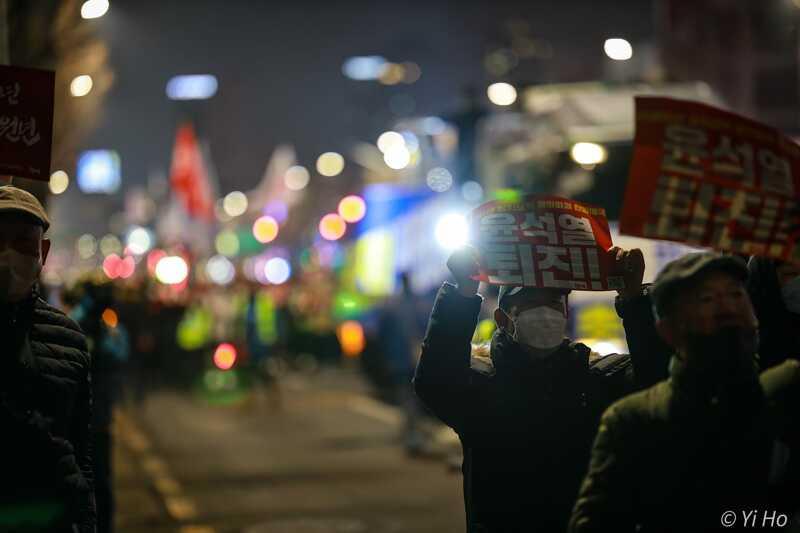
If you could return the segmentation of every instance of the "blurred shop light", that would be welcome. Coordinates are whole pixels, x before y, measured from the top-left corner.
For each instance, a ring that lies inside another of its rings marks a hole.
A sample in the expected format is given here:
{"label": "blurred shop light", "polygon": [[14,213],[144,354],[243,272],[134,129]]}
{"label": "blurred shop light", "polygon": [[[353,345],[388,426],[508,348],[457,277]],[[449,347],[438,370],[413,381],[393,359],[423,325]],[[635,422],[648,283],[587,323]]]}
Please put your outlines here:
{"label": "blurred shop light", "polygon": [[402,65],[394,63],[386,63],[383,67],[379,76],[378,79],[383,85],[395,85],[403,81],[406,75],[405,69]]}
{"label": "blurred shop light", "polygon": [[357,357],[363,352],[365,345],[365,338],[363,328],[359,322],[355,321],[345,321],[337,329],[337,335],[344,355],[349,358]]}
{"label": "blurred shop light", "polygon": [[316,163],[316,168],[319,174],[328,177],[333,177],[339,174],[343,171],[345,164],[344,158],[341,154],[334,152],[327,152],[320,155]]}
{"label": "blurred shop light", "polygon": [[237,358],[237,352],[234,346],[229,343],[221,343],[216,347],[213,357],[213,362],[216,367],[221,370],[230,370],[234,365]]}
{"label": "blurred shop light", "polygon": [[401,82],[408,84],[412,84],[419,80],[422,74],[419,65],[413,62],[403,62],[402,65],[404,71],[404,75]]}
{"label": "blurred shop light", "polygon": [[319,231],[322,237],[327,240],[332,241],[340,239],[346,233],[346,223],[343,218],[337,214],[331,213],[323,216],[319,224]]}
{"label": "blurred shop light", "polygon": [[69,183],[69,178],[66,172],[62,170],[57,170],[51,174],[49,182],[49,189],[52,194],[57,195],[61,194],[67,190]]}
{"label": "blurred shop light", "polygon": [[169,99],[176,100],[201,100],[208,99],[214,96],[218,88],[218,81],[215,76],[207,74],[199,75],[183,75],[175,76],[168,81],[166,88],[166,93]]}
{"label": "blurred shop light", "polygon": [[77,248],[78,254],[81,259],[89,259],[95,255],[97,251],[97,241],[93,235],[89,234],[83,234],[77,241]]}
{"label": "blurred shop light", "polygon": [[118,326],[118,315],[114,310],[110,308],[106,308],[101,314],[101,318],[104,324],[108,327],[113,329]]}
{"label": "blurred shop light", "polygon": [[165,251],[158,249],[153,249],[147,256],[146,262],[148,271],[151,275],[155,275],[156,266],[161,259],[167,256],[167,254]]}
{"label": "blurred shop light", "polygon": [[355,195],[351,195],[343,198],[340,202],[338,208],[338,213],[347,223],[355,223],[363,219],[366,213],[366,204],[362,197]]}
{"label": "blurred shop light", "polygon": [[258,242],[265,244],[273,241],[278,236],[279,230],[279,225],[275,218],[266,215],[258,218],[254,223],[252,229],[253,235]]}
{"label": "blurred shop light", "polygon": [[133,257],[127,255],[124,259],[116,254],[111,254],[104,258],[102,265],[103,271],[109,279],[126,279],[133,275],[135,271],[135,261]]}
{"label": "blurred shop light", "polygon": [[235,256],[239,253],[240,245],[238,237],[233,231],[225,230],[218,234],[215,240],[215,247],[217,252],[222,255],[229,257]]}
{"label": "blurred shop light", "polygon": [[581,165],[595,165],[604,162],[607,158],[607,152],[605,148],[598,144],[590,142],[580,142],[574,144],[570,151],[570,155],[575,162]]}
{"label": "blurred shop light", "polygon": [[444,192],[450,189],[453,183],[453,178],[451,173],[446,169],[442,167],[435,167],[428,172],[426,180],[429,187],[436,192]]}
{"label": "blurred shop light", "polygon": [[153,245],[153,237],[152,232],[145,228],[141,227],[135,227],[128,233],[127,240],[127,247],[134,255],[141,255],[147,253]]}
{"label": "blurred shop light", "polygon": [[310,180],[310,176],[308,171],[305,167],[297,165],[299,166],[293,166],[288,169],[284,175],[284,182],[287,188],[294,191],[298,191],[304,189],[308,184]]}
{"label": "blurred shop light", "polygon": [[386,58],[379,56],[357,56],[346,59],[342,67],[342,71],[345,76],[351,79],[359,81],[375,80],[381,75],[387,62]]}
{"label": "blurred shop light", "polygon": [[435,236],[438,244],[443,248],[447,250],[453,250],[466,244],[469,236],[469,229],[467,221],[463,215],[452,213],[443,216],[439,219],[435,227]]}
{"label": "blurred shop light", "polygon": [[80,190],[86,193],[98,193],[113,194],[119,189],[121,179],[120,158],[116,151],[108,150],[89,150],[83,152],[78,159],[77,168],[77,182]]}
{"label": "blurred shop light", "polygon": [[102,256],[107,256],[113,254],[117,254],[121,253],[123,248],[121,242],[116,236],[112,234],[108,234],[101,239],[99,245]]}
{"label": "blurred shop light", "polygon": [[157,264],[155,270],[156,279],[163,284],[172,285],[179,285],[187,279],[189,272],[188,266],[185,260],[179,256],[167,256],[160,259]]}
{"label": "blurred shop light", "polygon": [[237,217],[245,213],[248,207],[248,201],[246,195],[240,191],[233,191],[225,196],[223,203],[223,208],[226,214],[231,217]]}
{"label": "blurred shop light", "polygon": [[422,128],[425,134],[433,136],[442,134],[446,129],[446,123],[439,117],[432,116],[424,119],[422,123]]}
{"label": "blurred shop light", "polygon": [[384,153],[384,161],[389,168],[396,170],[401,170],[407,167],[411,161],[411,154],[404,144],[400,146],[396,146]]}
{"label": "blurred shop light", "polygon": [[465,200],[470,203],[478,203],[483,199],[484,193],[483,187],[479,183],[475,181],[467,181],[462,185],[461,190],[462,195]]}
{"label": "blurred shop light", "polygon": [[82,19],[92,19],[102,17],[109,10],[109,4],[108,0],[88,0],[82,4],[80,12]]}
{"label": "blurred shop light", "polygon": [[288,262],[284,258],[278,257],[273,257],[267,261],[264,267],[264,273],[267,281],[272,284],[279,285],[287,281],[291,275],[291,268]]}
{"label": "blurred shop light", "polygon": [[613,60],[624,61],[632,58],[633,50],[631,45],[627,40],[620,38],[610,38],[604,41],[604,50],[607,56]]}
{"label": "blurred shop light", "polygon": [[262,214],[272,217],[280,224],[284,223],[288,217],[289,209],[286,203],[280,200],[272,200],[266,204],[266,205],[262,210]]}
{"label": "blurred shop light", "polygon": [[518,202],[522,198],[522,194],[518,190],[512,189],[499,189],[494,192],[494,198],[501,201],[506,202]]}
{"label": "blurred shop light", "polygon": [[379,150],[384,154],[397,147],[405,147],[405,139],[400,133],[393,131],[386,131],[379,136],[376,143]]}
{"label": "blurred shop light", "polygon": [[517,90],[511,85],[504,82],[498,82],[490,85],[487,90],[487,95],[490,101],[496,105],[501,106],[508,106],[514,103],[517,98]]}
{"label": "blurred shop light", "polygon": [[235,268],[232,262],[224,256],[220,255],[215,255],[209,259],[206,265],[206,272],[210,280],[214,283],[220,285],[226,285],[233,281],[235,274]]}
{"label": "blurred shop light", "polygon": [[73,97],[82,97],[87,95],[91,92],[93,85],[93,81],[90,75],[79,75],[72,80],[70,84],[70,92]]}

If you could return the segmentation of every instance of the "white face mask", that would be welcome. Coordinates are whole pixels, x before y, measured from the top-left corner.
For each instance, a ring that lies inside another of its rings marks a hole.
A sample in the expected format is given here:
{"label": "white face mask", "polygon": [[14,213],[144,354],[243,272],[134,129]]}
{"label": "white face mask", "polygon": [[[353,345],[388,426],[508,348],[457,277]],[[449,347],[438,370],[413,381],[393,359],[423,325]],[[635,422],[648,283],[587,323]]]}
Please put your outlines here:
{"label": "white face mask", "polygon": [[514,333],[512,337],[519,343],[541,350],[549,350],[557,348],[563,341],[567,323],[566,317],[560,312],[550,307],[542,306],[523,311],[513,320],[514,326]]}
{"label": "white face mask", "polygon": [[790,312],[800,314],[800,276],[789,281],[781,287],[782,298],[786,307]]}
{"label": "white face mask", "polygon": [[40,256],[30,256],[8,248],[0,254],[0,301],[4,300],[14,302],[21,300],[27,296],[38,277],[42,268]]}

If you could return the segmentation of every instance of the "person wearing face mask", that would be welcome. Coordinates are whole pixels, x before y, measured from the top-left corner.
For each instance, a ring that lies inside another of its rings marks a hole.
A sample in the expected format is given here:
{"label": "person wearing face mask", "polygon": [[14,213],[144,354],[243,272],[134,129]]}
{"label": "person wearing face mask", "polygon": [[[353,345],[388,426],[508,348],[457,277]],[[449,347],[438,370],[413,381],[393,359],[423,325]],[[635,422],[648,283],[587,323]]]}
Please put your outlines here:
{"label": "person wearing face mask", "polygon": [[[414,379],[415,392],[431,411],[459,434],[464,454],[462,468],[467,527],[468,533],[523,532],[563,532],[587,464],[593,436],[603,409],[621,396],[655,382],[646,379],[666,374],[667,354],[650,353],[650,357],[614,354],[598,359],[587,346],[565,339],[568,320],[568,290],[502,286],[494,316],[498,327],[492,339],[488,356],[472,353],[470,341],[475,329],[482,302],[474,276],[478,271],[477,252],[470,247],[455,252],[447,262],[456,284],[444,283],[433,306]],[[627,289],[621,292],[618,308],[631,346],[653,346],[647,336],[656,335],[652,321],[648,316],[651,301],[641,286],[645,263],[640,250],[611,249],[618,270],[623,271]],[[649,363],[657,369],[644,369]]]}
{"label": "person wearing face mask", "polygon": [[749,275],[747,287],[760,327],[760,337],[759,356],[761,367],[765,369],[779,364],[788,358],[800,359],[800,266],[763,257],[753,256],[748,263]]}
{"label": "person wearing face mask", "polygon": [[0,442],[0,467],[4,481],[0,490],[0,531],[94,532],[95,516],[90,449],[90,413],[91,409],[90,362],[86,340],[76,323],[45,302],[38,294],[37,280],[51,243],[42,236],[51,223],[36,197],[21,189],[7,185],[0,187],[0,340],[0,426],[3,430]]}
{"label": "person wearing face mask", "polygon": [[[655,281],[652,292],[658,331],[675,350],[668,379],[617,402],[604,413],[592,453],[590,467],[571,516],[570,532],[718,531],[731,526],[759,529],[766,514],[793,516],[800,505],[800,486],[783,483],[788,458],[800,452],[800,362],[791,359],[759,375],[757,362],[758,324],[744,284],[749,272],[741,258],[710,253],[691,253],[666,265]],[[757,522],[752,519],[753,511],[760,514]]]}

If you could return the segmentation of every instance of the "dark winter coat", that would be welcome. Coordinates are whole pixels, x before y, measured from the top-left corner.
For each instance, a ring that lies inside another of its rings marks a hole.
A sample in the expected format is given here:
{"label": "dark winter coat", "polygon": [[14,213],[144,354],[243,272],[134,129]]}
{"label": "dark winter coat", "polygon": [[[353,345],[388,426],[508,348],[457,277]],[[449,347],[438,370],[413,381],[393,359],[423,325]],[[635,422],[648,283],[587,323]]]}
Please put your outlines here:
{"label": "dark winter coat", "polygon": [[798,423],[800,419],[800,362],[789,361],[758,376],[754,367],[752,377],[730,385],[712,386],[692,374],[675,358],[670,379],[615,403],[604,415],[593,450],[590,468],[572,514],[570,531],[574,533],[603,532],[719,531],[724,512],[733,511],[739,527],[745,526],[742,511],[759,510],[759,526],[765,512],[785,512],[791,517],[791,510],[781,506],[792,505],[786,496],[800,504],[800,489],[786,487],[778,499],[768,489],[770,482],[779,483],[786,472],[786,457],[797,451]]}
{"label": "dark winter coat", "polygon": [[[590,349],[584,345],[565,341],[555,353],[542,360],[533,360],[513,341],[500,331],[494,335],[489,358],[472,355],[470,342],[482,303],[481,297],[465,298],[446,282],[439,292],[430,319],[414,381],[417,394],[434,413],[458,433],[464,450],[463,473],[468,532],[564,531],[579,485],[587,466],[592,442],[600,415],[611,402],[650,383],[638,383],[634,369],[639,370],[627,355],[611,355],[590,366]],[[632,302],[624,322],[626,329],[641,321],[653,328],[648,297]],[[658,369],[644,375],[659,375]]]}
{"label": "dark winter coat", "polygon": [[81,532],[94,530],[95,517],[92,488],[92,464],[90,452],[90,428],[91,406],[90,362],[85,339],[78,326],[61,312],[36,296],[21,303],[0,308],[0,335],[3,341],[0,347],[0,425],[3,429],[3,437],[0,441],[0,470],[3,474],[3,483],[0,489],[0,530],[16,530],[10,524],[28,523],[30,530],[72,531],[71,524],[77,524]]}

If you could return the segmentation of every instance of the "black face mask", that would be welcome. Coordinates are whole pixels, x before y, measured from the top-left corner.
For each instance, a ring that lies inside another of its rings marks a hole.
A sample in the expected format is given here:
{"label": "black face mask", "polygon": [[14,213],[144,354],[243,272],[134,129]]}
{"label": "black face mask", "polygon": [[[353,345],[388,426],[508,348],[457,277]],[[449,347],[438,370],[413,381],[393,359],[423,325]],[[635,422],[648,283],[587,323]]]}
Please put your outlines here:
{"label": "black face mask", "polygon": [[726,326],[709,335],[693,333],[688,333],[686,340],[687,352],[685,364],[687,369],[699,376],[722,382],[733,382],[752,377],[754,373],[758,340],[757,331],[737,326]]}

